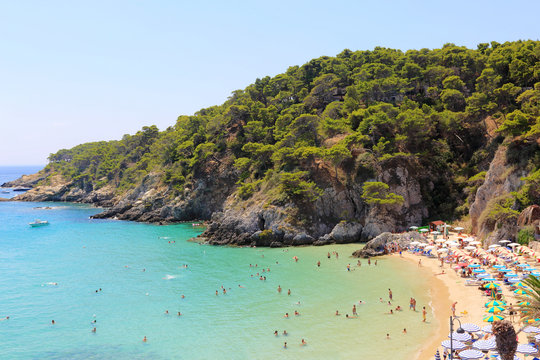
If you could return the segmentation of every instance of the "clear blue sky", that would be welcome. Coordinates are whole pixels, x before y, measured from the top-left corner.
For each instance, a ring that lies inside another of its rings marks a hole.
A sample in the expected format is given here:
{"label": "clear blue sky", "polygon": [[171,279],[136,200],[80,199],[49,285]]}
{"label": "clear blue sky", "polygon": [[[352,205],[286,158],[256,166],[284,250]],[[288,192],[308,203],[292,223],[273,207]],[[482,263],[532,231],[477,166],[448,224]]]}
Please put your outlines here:
{"label": "clear blue sky", "polygon": [[540,35],[540,1],[479,1],[383,1],[274,1],[195,1],[140,1],[102,0],[86,1],[0,0],[0,165],[21,164],[45,164],[50,153],[88,141],[119,139],[123,134],[135,132],[143,126],[155,124],[162,129],[174,124],[178,115],[191,114],[201,108],[222,103],[233,90],[245,88],[257,78],[284,72],[290,65],[300,65],[315,57],[337,54],[345,48],[356,50],[381,46],[401,49],[438,48],[449,42],[474,48],[481,42],[538,39]]}

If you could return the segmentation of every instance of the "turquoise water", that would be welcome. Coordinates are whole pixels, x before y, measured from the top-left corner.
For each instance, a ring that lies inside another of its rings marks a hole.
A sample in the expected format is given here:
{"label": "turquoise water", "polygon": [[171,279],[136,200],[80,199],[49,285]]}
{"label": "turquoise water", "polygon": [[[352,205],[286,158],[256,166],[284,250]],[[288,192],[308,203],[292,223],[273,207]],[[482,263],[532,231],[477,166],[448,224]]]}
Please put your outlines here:
{"label": "turquoise water", "polygon": [[[359,245],[274,249],[217,247],[202,245],[187,240],[201,232],[188,224],[164,226],[107,220],[90,220],[89,216],[101,210],[84,205],[57,203],[0,203],[0,319],[10,315],[10,320],[0,321],[0,359],[354,359],[409,359],[435,327],[435,323],[422,324],[420,314],[408,310],[408,298],[417,297],[419,307],[429,304],[428,281],[415,266],[395,258],[378,259],[378,266],[355,266],[357,260],[348,257]],[[394,315],[384,315],[391,307],[378,301],[381,296],[387,301],[388,287],[393,289],[395,306],[400,305],[406,309]],[[334,315],[336,310],[350,314],[356,302],[359,318],[351,319]],[[27,223],[37,218],[50,221],[50,226],[31,228]],[[340,257],[327,259],[326,253],[338,250]],[[257,271],[267,277],[266,281],[257,279]],[[40,206],[53,206],[53,210],[35,209]],[[400,333],[405,326],[409,332],[406,336]],[[276,290],[279,284],[284,289],[280,295]],[[307,341],[307,346],[299,346],[302,338]],[[286,340],[289,349],[281,348]],[[223,296],[221,285],[228,290]],[[277,337],[273,335],[275,329],[281,334]],[[349,262],[353,271],[345,269]],[[287,320],[283,315],[287,312],[291,315]],[[95,318],[96,334],[92,332]],[[270,272],[260,272],[269,266]],[[288,336],[280,335],[287,329]],[[301,316],[293,315],[296,309]]]}

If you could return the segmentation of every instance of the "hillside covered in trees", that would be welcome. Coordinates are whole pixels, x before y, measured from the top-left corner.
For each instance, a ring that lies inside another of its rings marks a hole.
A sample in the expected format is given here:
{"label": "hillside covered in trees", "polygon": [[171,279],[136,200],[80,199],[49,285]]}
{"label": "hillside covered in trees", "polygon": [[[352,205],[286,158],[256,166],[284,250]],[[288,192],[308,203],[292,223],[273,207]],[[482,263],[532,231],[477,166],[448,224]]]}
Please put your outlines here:
{"label": "hillside covered in trees", "polygon": [[[480,44],[475,50],[451,44],[432,50],[427,49],[403,51],[383,48],[366,51],[345,50],[334,57],[323,56],[300,66],[293,66],[277,76],[259,79],[243,90],[234,91],[225,103],[201,110],[191,116],[180,116],[174,125],[162,131],[151,125],[118,141],[87,143],[49,155],[48,165],[33,180],[34,189],[21,198],[28,200],[62,200],[91,202],[110,207],[101,216],[144,221],[175,221],[197,219],[213,219],[205,234],[212,243],[274,245],[356,241],[373,237],[382,231],[399,231],[430,219],[469,220],[473,230],[486,236],[516,220],[522,209],[540,202],[540,41],[517,41],[501,44],[495,42]],[[491,183],[501,185],[494,191]]]}

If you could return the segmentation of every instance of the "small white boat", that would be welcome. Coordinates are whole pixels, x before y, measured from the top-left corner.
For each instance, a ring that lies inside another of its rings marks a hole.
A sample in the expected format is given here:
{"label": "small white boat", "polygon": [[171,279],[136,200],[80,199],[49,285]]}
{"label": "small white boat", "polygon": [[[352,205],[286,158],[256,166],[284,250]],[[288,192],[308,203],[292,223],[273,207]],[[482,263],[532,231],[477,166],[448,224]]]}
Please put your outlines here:
{"label": "small white boat", "polygon": [[33,222],[32,222],[28,224],[32,227],[38,227],[42,226],[49,225],[49,222],[47,221],[42,221],[38,219]]}

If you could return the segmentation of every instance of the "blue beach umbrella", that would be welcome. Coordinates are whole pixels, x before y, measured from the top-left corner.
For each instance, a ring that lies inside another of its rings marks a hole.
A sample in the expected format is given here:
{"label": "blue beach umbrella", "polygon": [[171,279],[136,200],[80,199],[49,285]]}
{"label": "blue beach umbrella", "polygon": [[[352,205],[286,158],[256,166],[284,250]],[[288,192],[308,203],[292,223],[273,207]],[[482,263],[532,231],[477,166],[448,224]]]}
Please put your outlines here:
{"label": "blue beach umbrella", "polygon": [[503,272],[510,272],[513,270],[506,268],[501,268],[499,269],[498,270],[498,271]]}
{"label": "blue beach umbrella", "polygon": [[471,333],[472,332],[476,332],[480,331],[480,327],[478,325],[471,323],[465,323],[461,325],[461,328],[467,332]]}
{"label": "blue beach umbrella", "polygon": [[485,273],[481,273],[474,275],[478,278],[485,278],[490,276],[489,274]]}
{"label": "blue beach umbrella", "polygon": [[481,280],[488,281],[494,281],[498,280],[492,277],[486,277]]}
{"label": "blue beach umbrella", "polygon": [[508,277],[517,277],[518,275],[514,273],[507,273],[503,276]]}
{"label": "blue beach umbrella", "polygon": [[472,269],[479,268],[480,268],[480,265],[478,264],[471,264],[467,266],[470,268],[474,268]]}
{"label": "blue beach umbrella", "polygon": [[500,265],[496,264],[498,265],[493,265],[493,268],[497,269],[501,269],[506,267],[504,265]]}
{"label": "blue beach umbrella", "polygon": [[520,279],[516,278],[511,278],[507,280],[511,283],[517,283],[521,281]]}
{"label": "blue beach umbrella", "polygon": [[488,325],[487,325],[483,327],[482,326],[482,331],[486,333],[492,333],[492,325],[490,324]]}
{"label": "blue beach umbrella", "polygon": [[483,273],[487,272],[483,269],[476,269],[472,271],[475,273]]}
{"label": "blue beach umbrella", "polygon": [[519,264],[516,266],[521,267],[528,267],[531,265],[527,264]]}
{"label": "blue beach umbrella", "polygon": [[540,328],[533,326],[528,326],[523,329],[523,332],[528,333],[540,333]]}

